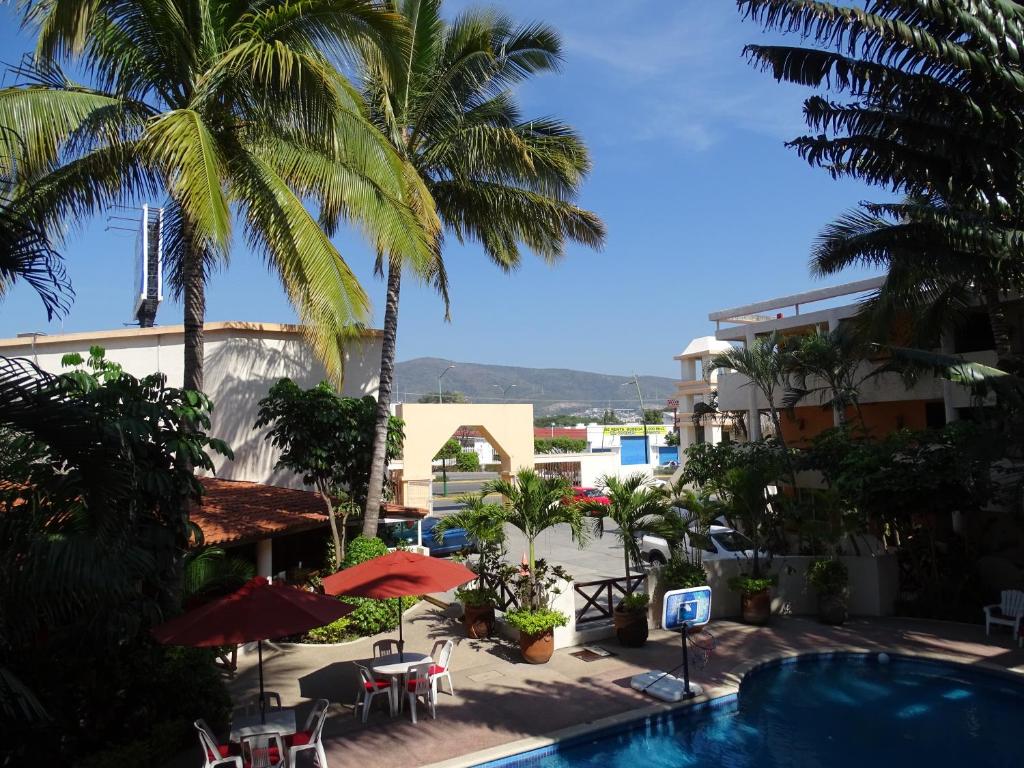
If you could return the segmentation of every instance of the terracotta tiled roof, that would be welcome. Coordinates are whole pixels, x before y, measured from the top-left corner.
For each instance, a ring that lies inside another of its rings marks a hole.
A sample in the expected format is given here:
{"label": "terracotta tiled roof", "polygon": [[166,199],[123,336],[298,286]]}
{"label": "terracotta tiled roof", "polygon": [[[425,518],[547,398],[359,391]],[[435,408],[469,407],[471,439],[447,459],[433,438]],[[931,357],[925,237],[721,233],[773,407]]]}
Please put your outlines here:
{"label": "terracotta tiled roof", "polygon": [[[213,478],[200,478],[205,491],[200,505],[193,505],[190,514],[191,520],[203,530],[205,544],[240,544],[311,529],[326,525],[328,521],[322,499],[314,492],[243,481],[236,481]],[[382,514],[391,517],[421,518],[428,514],[428,510],[392,504],[383,504]]]}
{"label": "terracotta tiled roof", "polygon": [[580,439],[584,440],[588,437],[586,428],[565,428],[555,427],[554,429],[542,427],[535,427],[534,432],[535,439],[567,438],[572,439]]}
{"label": "terracotta tiled roof", "polygon": [[192,506],[190,517],[202,530],[206,544],[240,544],[318,527],[328,523],[322,500],[314,492],[241,481],[232,481],[214,478],[201,478],[205,492],[200,504]]}

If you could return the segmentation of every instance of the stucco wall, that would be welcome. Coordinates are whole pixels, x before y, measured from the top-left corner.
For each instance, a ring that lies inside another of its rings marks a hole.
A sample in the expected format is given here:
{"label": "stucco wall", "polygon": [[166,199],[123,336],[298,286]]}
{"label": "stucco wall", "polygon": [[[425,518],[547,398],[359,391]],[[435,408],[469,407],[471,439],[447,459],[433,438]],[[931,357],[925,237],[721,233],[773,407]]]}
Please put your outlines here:
{"label": "stucco wall", "polygon": [[[246,323],[210,323],[205,334],[205,390],[214,402],[211,433],[227,442],[235,452],[234,461],[216,457],[216,473],[221,478],[303,487],[298,477],[272,469],[279,455],[263,438],[266,431],[254,432],[258,402],[281,377],[290,377],[303,387],[312,387],[326,378],[326,373],[296,326]],[[160,328],[130,329],[107,332],[69,334],[31,338],[0,340],[0,355],[26,357],[50,373],[60,373],[62,355],[75,352],[86,354],[91,344],[104,347],[107,359],[120,363],[128,373],[139,377],[157,372],[165,373],[170,386],[180,386],[183,380],[184,339],[181,325]],[[380,337],[373,332],[351,346],[347,353],[343,393],[348,396],[377,395]]]}

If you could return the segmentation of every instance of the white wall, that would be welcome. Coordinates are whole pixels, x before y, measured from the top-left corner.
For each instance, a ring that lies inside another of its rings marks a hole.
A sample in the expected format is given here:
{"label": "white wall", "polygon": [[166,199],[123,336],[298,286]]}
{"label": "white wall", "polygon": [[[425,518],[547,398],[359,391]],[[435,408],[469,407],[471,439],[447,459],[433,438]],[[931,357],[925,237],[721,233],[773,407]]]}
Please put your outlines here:
{"label": "white wall", "polygon": [[[245,323],[209,323],[205,335],[205,390],[214,403],[210,433],[228,443],[236,454],[233,461],[215,455],[216,473],[221,478],[303,487],[299,478],[273,469],[278,453],[263,438],[266,431],[254,432],[258,402],[278,379],[288,376],[307,389],[326,379],[326,372],[295,326]],[[86,355],[91,344],[104,347],[107,358],[122,365],[127,373],[139,377],[158,372],[166,374],[169,386],[181,386],[183,380],[184,338],[181,326],[40,337],[33,346],[32,339],[0,340],[0,355],[26,357],[48,372],[57,373],[67,370],[60,365],[63,355],[76,352]],[[377,394],[381,336],[372,333],[353,345],[347,354],[343,395],[356,397]]]}

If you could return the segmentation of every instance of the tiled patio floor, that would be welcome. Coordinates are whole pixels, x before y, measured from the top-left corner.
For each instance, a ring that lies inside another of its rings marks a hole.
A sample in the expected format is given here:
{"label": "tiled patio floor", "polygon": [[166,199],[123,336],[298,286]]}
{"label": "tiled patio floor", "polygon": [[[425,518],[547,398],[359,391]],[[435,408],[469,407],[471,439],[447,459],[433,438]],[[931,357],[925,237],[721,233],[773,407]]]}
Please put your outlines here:
{"label": "tiled patio floor", "polygon": [[[500,639],[477,641],[462,638],[462,625],[446,618],[442,610],[426,603],[406,613],[406,648],[427,653],[436,639],[457,639],[452,665],[456,697],[440,694],[436,721],[421,711],[419,725],[413,726],[406,715],[390,719],[383,708],[372,713],[366,726],[353,716],[351,705],[357,690],[353,660],[367,660],[371,655],[372,638],[341,647],[298,647],[264,650],[266,689],[280,692],[286,706],[297,705],[303,718],[313,700],[324,697],[333,702],[324,732],[330,768],[356,767],[391,768],[421,766],[648,706],[654,701],[628,688],[629,677],[644,669],[671,669],[681,661],[678,634],[656,631],[643,649],[621,649],[612,638],[602,644],[617,655],[589,663],[569,655],[573,649],[559,650],[548,665],[534,666],[520,662],[518,646]],[[809,619],[778,617],[770,627],[754,627],[719,620],[710,627],[717,646],[706,668],[692,674],[713,696],[734,690],[740,672],[751,663],[794,652],[852,648],[938,656],[963,663],[987,663],[1024,672],[1024,651],[1011,644],[1008,632],[999,632],[988,641],[981,626],[903,619],[859,619],[838,628],[827,627]],[[242,661],[230,689],[238,702],[251,697],[258,686],[253,654]],[[179,756],[167,768],[184,768],[202,765],[197,747]]]}

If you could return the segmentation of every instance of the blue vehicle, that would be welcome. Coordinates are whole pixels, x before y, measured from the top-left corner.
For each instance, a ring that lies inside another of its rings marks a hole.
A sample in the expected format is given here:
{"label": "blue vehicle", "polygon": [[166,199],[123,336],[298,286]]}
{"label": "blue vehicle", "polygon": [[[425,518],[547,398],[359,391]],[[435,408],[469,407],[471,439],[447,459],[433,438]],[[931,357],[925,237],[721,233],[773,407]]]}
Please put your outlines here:
{"label": "blue vehicle", "polygon": [[[421,520],[422,532],[422,545],[429,548],[432,556],[441,557],[460,552],[475,552],[475,546],[464,528],[452,528],[445,532],[443,544],[439,541],[433,530],[441,518],[429,516]],[[380,536],[389,547],[402,546],[414,546],[417,542],[416,521],[382,522]]]}

